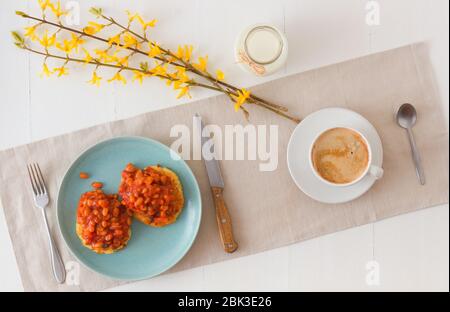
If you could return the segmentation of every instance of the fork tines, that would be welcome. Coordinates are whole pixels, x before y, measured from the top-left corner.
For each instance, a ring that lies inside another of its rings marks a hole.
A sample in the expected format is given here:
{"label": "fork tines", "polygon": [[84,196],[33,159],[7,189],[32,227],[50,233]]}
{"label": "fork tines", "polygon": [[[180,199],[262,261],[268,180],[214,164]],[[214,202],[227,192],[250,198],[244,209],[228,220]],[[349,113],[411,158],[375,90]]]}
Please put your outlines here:
{"label": "fork tines", "polygon": [[28,164],[27,167],[32,187],[33,191],[35,195],[42,195],[47,193],[43,176],[40,168],[38,164],[36,163],[31,163],[33,164]]}

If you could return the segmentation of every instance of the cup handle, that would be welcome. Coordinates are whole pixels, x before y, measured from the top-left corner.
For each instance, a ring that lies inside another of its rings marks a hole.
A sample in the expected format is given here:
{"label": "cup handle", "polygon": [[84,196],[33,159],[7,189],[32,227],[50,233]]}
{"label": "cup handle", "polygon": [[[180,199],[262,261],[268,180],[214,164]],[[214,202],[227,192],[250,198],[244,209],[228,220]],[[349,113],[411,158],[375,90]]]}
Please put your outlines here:
{"label": "cup handle", "polygon": [[369,172],[373,177],[377,179],[381,179],[383,177],[384,171],[382,168],[375,166],[371,166]]}

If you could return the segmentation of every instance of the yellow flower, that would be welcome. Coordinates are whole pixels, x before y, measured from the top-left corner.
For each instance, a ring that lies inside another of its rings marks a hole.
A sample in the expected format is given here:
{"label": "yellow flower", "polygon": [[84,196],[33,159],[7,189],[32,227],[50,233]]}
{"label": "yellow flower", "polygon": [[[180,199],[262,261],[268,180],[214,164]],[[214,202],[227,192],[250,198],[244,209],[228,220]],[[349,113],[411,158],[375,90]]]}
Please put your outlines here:
{"label": "yellow flower", "polygon": [[185,46],[185,52],[184,59],[189,62],[191,58],[193,50],[193,46],[191,45],[189,46]]}
{"label": "yellow flower", "polygon": [[128,16],[129,23],[133,22],[136,19],[141,25],[144,31],[149,27],[155,27],[157,21],[158,20],[154,19],[148,22],[145,22],[143,18],[137,13],[134,13],[134,14],[129,11],[126,11],[126,12]]}
{"label": "yellow flower", "polygon": [[47,10],[45,9],[51,5],[50,0],[38,0],[39,5],[41,8],[41,10]]}
{"label": "yellow flower", "polygon": [[132,81],[137,81],[135,80],[139,81],[140,84],[142,84],[144,78],[148,76],[142,72],[135,70],[133,71],[134,75]]}
{"label": "yellow flower", "polygon": [[38,38],[38,37],[35,32],[36,30],[37,25],[32,26],[23,28],[25,29],[24,37],[28,37],[33,41],[37,40]]}
{"label": "yellow flower", "polygon": [[89,53],[84,47],[83,50],[85,54],[85,56],[83,60],[86,62],[84,63],[88,63],[91,62],[93,58],[92,57]]}
{"label": "yellow flower", "polygon": [[56,47],[63,52],[67,54],[69,54],[72,50],[73,48],[72,41],[64,40],[62,44],[58,42],[56,43]]}
{"label": "yellow flower", "polygon": [[225,80],[225,76],[223,72],[221,70],[217,70],[216,72],[217,78],[218,79],[216,80],[223,81]]}
{"label": "yellow flower", "polygon": [[103,60],[105,57],[106,54],[107,56],[107,52],[104,50],[99,49],[95,49],[94,51],[100,58],[101,59]]}
{"label": "yellow flower", "polygon": [[149,27],[153,27],[152,28],[156,26],[157,21],[158,20],[154,19],[148,22],[145,22],[139,15],[137,18],[142,27],[144,31]]}
{"label": "yellow flower", "polygon": [[151,71],[152,74],[155,75],[166,76],[167,74],[167,64],[163,65],[162,64],[156,63],[156,65]]}
{"label": "yellow flower", "polygon": [[67,12],[66,12],[61,9],[61,5],[60,0],[58,0],[56,5],[51,3],[49,3],[49,6],[51,10],[55,15],[58,19],[59,18],[62,16],[67,14]]}
{"label": "yellow flower", "polygon": [[235,108],[235,111],[239,111],[239,110],[241,107],[247,100],[250,97],[251,93],[245,89],[241,89],[243,90],[238,90],[238,97],[234,100],[236,100],[234,108]]}
{"label": "yellow flower", "polygon": [[118,34],[110,38],[109,39],[108,43],[110,46],[114,44],[118,46],[119,44],[120,46],[120,40],[121,40],[120,38],[121,34]]}
{"label": "yellow flower", "polygon": [[54,33],[51,37],[48,37],[48,32],[47,30],[42,38],[43,39],[38,39],[41,45],[46,48],[53,46],[55,44],[56,36]]}
{"label": "yellow flower", "polygon": [[117,65],[125,67],[128,67],[128,64],[129,56],[128,56],[121,58],[117,59]]}
{"label": "yellow flower", "polygon": [[128,19],[130,23],[134,21],[137,18],[141,18],[139,14],[137,13],[133,13],[135,14],[131,13],[128,9],[126,12],[128,16]]}
{"label": "yellow flower", "polygon": [[53,73],[48,67],[46,63],[43,64],[43,69],[41,73],[41,77],[45,76],[44,75],[48,77],[52,75],[50,74],[54,74]]}
{"label": "yellow flower", "polygon": [[204,56],[206,57],[199,57],[198,62],[197,64],[193,64],[194,67],[200,71],[205,72],[207,67],[208,60],[208,56]]}
{"label": "yellow flower", "polygon": [[71,42],[72,48],[76,50],[78,53],[79,49],[79,46],[85,43],[85,41],[86,40],[82,39],[82,36],[78,36],[73,33],[71,33],[72,38]]}
{"label": "yellow flower", "polygon": [[126,84],[127,81],[126,80],[121,74],[119,70],[112,78],[107,81],[109,82],[116,81],[123,82],[121,83]]}
{"label": "yellow flower", "polygon": [[149,57],[154,57],[159,56],[163,53],[162,52],[159,47],[156,43],[152,42],[153,43],[149,43],[150,50],[148,54]]}
{"label": "yellow flower", "polygon": [[68,75],[68,69],[64,66],[58,68],[54,68],[55,74],[57,71],[58,75],[56,76],[60,77],[64,75]]}
{"label": "yellow flower", "polygon": [[88,26],[87,26],[83,28],[83,32],[89,35],[94,35],[96,33],[96,29],[92,27]]}
{"label": "yellow flower", "polygon": [[118,59],[116,56],[116,54],[112,55],[109,55],[106,50],[95,49],[97,50],[93,51],[98,55],[103,62],[108,63],[116,62]]}
{"label": "yellow flower", "polygon": [[175,56],[179,58],[180,59],[182,59],[184,56],[184,48],[182,46],[178,46],[178,49],[176,53],[175,52]]}
{"label": "yellow flower", "polygon": [[182,59],[186,61],[190,61],[192,54],[193,50],[193,46],[191,44],[190,46],[186,45],[184,47],[182,46],[178,46],[178,50],[175,54],[176,57],[180,59]]}
{"label": "yellow flower", "polygon": [[178,90],[182,88],[183,84],[183,82],[177,80],[175,81],[170,80],[173,84],[173,88],[174,90]]}
{"label": "yellow flower", "polygon": [[103,29],[106,26],[95,22],[90,21],[92,22],[88,22],[88,26],[87,26],[83,28],[83,32],[89,35],[93,35],[97,33]]}
{"label": "yellow flower", "polygon": [[126,32],[123,37],[124,43],[124,48],[128,48],[129,47],[134,46],[138,48],[139,47],[139,43],[135,36],[128,32]]}
{"label": "yellow flower", "polygon": [[191,97],[191,95],[189,93],[189,87],[185,86],[186,87],[183,87],[177,97],[177,99],[179,99],[187,95],[190,99]]}
{"label": "yellow flower", "polygon": [[97,75],[96,71],[94,71],[92,76],[91,80],[90,80],[87,82],[98,87],[100,86],[100,82],[102,79],[103,78]]}
{"label": "yellow flower", "polygon": [[186,73],[186,68],[178,66],[176,67],[177,71],[173,74],[171,76],[175,79],[177,79],[180,83],[184,83],[190,80],[189,76]]}

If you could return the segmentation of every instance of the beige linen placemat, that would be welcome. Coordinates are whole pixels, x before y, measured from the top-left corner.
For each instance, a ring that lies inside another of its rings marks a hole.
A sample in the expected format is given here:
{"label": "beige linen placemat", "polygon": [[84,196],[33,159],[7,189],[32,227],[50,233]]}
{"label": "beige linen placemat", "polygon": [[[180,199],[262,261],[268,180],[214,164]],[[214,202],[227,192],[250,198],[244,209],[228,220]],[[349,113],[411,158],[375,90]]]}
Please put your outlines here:
{"label": "beige linen placemat", "polygon": [[[301,192],[292,181],[286,165],[286,146],[295,124],[263,110],[252,108],[251,117],[253,122],[260,124],[279,124],[279,166],[275,172],[259,172],[257,161],[223,161],[221,165],[226,186],[225,195],[233,221],[236,239],[239,243],[239,251],[229,256],[221,248],[208,181],[203,163],[199,161],[188,162],[197,178],[202,192],[203,218],[197,240],[184,259],[171,270],[176,271],[253,254],[404,213],[448,202],[448,136],[426,51],[425,45],[413,45],[357,59],[288,77],[253,88],[255,94],[288,107],[293,114],[303,117],[318,109],[335,106],[350,108],[360,113],[371,121],[378,130],[384,145],[385,175],[366,195],[350,203],[338,205],[326,205],[313,201]],[[226,97],[220,96],[190,104],[150,113],[126,120],[113,122],[0,152],[0,196],[24,287],[28,291],[93,291],[119,285],[125,282],[111,280],[81,267],[79,286],[58,285],[54,282],[50,268],[47,241],[40,213],[32,205],[25,164],[34,161],[39,162],[45,174],[52,197],[56,198],[59,184],[68,165],[86,148],[102,140],[116,136],[131,135],[150,137],[169,145],[174,140],[169,137],[171,125],[178,124],[192,125],[192,115],[198,111],[206,122],[221,125],[243,123],[242,115],[235,113]],[[393,115],[395,108],[405,102],[416,104],[420,118],[414,130],[427,177],[427,186],[419,186],[415,173],[405,132],[395,125]],[[73,260],[57,231],[54,202],[48,212],[52,230],[65,262]]]}

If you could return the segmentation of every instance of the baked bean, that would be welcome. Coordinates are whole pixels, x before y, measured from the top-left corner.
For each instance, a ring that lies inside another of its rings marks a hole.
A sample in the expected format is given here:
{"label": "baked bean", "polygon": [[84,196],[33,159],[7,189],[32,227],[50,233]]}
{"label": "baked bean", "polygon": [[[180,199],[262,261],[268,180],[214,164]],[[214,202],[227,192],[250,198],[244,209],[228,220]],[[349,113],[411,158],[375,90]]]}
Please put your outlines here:
{"label": "baked bean", "polygon": [[94,182],[91,184],[93,188],[97,189],[101,189],[103,187],[103,183],[99,182]]}
{"label": "baked bean", "polygon": [[85,172],[80,172],[79,176],[81,180],[82,179],[87,179],[89,178],[89,174]]}
{"label": "baked bean", "polygon": [[87,208],[89,207],[85,208],[83,212],[83,216],[85,217],[89,216],[91,212],[89,208]]}
{"label": "baked bean", "polygon": [[125,169],[126,172],[134,172],[136,169],[134,165],[130,163],[130,164],[127,165]]}
{"label": "baked bean", "polygon": [[119,223],[115,222],[110,226],[111,231],[112,230],[120,229],[121,227],[121,225]]}
{"label": "baked bean", "polygon": [[135,206],[136,207],[141,206],[144,202],[144,201],[143,197],[139,197],[134,204]]}
{"label": "baked bean", "polygon": [[95,248],[101,248],[103,245],[103,243],[99,241],[100,242],[96,242],[94,245]]}

